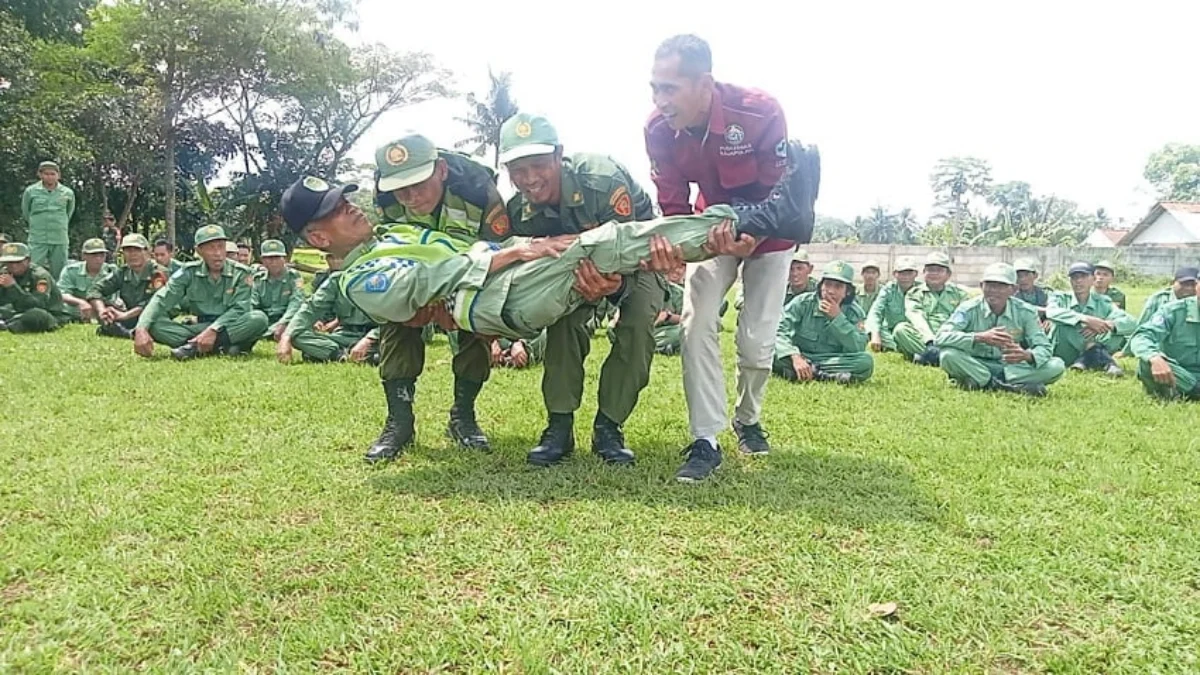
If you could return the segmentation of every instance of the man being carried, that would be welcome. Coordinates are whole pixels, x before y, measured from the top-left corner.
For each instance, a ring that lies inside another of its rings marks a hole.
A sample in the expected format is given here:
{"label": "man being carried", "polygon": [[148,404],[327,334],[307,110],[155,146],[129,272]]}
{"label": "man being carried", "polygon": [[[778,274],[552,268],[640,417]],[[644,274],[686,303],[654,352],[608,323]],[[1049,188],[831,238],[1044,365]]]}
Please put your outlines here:
{"label": "man being carried", "polygon": [[[124,237],[120,243],[125,263],[96,281],[86,295],[100,324],[96,335],[131,339],[140,316],[155,293],[166,285],[169,273],[165,268],[150,259],[149,245],[145,237],[139,234],[131,234]],[[109,298],[117,296],[125,306],[123,310],[109,304]]]}
{"label": "man being carried", "polygon": [[896,347],[893,332],[896,326],[904,322],[906,313],[905,296],[915,285],[918,271],[915,263],[910,258],[899,258],[893,273],[893,280],[883,287],[868,313],[865,329],[868,333],[870,350],[875,352],[894,351]]}
{"label": "man being carried", "polygon": [[854,269],[844,261],[833,261],[824,268],[817,291],[799,295],[786,306],[777,332],[774,367],[775,374],[791,381],[831,381],[841,384],[866,381],[873,373],[873,357],[865,351],[867,336],[862,327],[865,315],[855,298]]}
{"label": "man being carried", "polygon": [[15,333],[36,333],[53,331],[69,321],[60,291],[48,270],[32,263],[30,247],[23,243],[7,243],[0,246],[0,331],[6,330]]}
{"label": "man being carried", "polygon": [[1070,265],[1069,274],[1072,292],[1054,293],[1045,314],[1050,324],[1049,336],[1057,356],[1076,370],[1103,370],[1106,374],[1116,377],[1123,375],[1123,371],[1111,355],[1120,349],[1137,325],[1136,320],[1115,305],[1111,298],[1092,289],[1095,281],[1093,266],[1080,262]]}
{"label": "man being carried", "polygon": [[1046,396],[1046,386],[1060,379],[1066,369],[1062,360],[1053,356],[1050,341],[1042,330],[1034,307],[1013,297],[1018,284],[1014,268],[1006,263],[995,263],[986,268],[982,284],[983,296],[964,301],[942,325],[934,342],[940,348],[940,365],[952,381],[967,390],[989,389],[1033,396]]}
{"label": "man being carried", "polygon": [[255,280],[251,298],[251,311],[261,315],[260,319],[266,322],[267,328],[261,338],[279,342],[289,321],[299,308],[305,296],[303,279],[299,272],[288,267],[288,252],[282,241],[271,239],[262,242],[260,253],[263,269],[254,274]]}
{"label": "man being carried", "polygon": [[897,350],[917,364],[935,367],[939,365],[938,349],[934,343],[936,333],[945,321],[968,296],[968,291],[963,287],[950,281],[952,271],[949,256],[942,252],[934,252],[927,257],[924,269],[924,282],[915,286],[905,297],[905,322],[896,325],[893,333]]}
{"label": "man being carried", "polygon": [[1183,399],[1200,402],[1200,296],[1192,296],[1164,304],[1151,319],[1137,328],[1130,341],[1130,350],[1139,360],[1137,375],[1149,395],[1166,400]]}
{"label": "man being carried", "polygon": [[81,250],[83,260],[69,263],[63,269],[58,280],[58,286],[63,295],[63,300],[72,321],[79,322],[89,322],[93,317],[93,310],[87,299],[88,292],[98,279],[102,278],[116,269],[115,265],[105,262],[109,254],[104,241],[98,238],[91,238],[83,243]]}

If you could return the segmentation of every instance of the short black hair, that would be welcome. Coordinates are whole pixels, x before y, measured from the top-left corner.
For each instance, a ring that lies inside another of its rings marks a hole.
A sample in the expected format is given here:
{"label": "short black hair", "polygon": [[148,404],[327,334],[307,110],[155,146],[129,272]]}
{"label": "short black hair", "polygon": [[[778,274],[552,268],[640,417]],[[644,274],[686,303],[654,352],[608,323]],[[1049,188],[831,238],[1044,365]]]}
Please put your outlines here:
{"label": "short black hair", "polygon": [[669,38],[662,42],[655,53],[655,60],[660,60],[675,55],[680,56],[680,63],[679,70],[680,74],[693,79],[712,72],[712,57],[711,50],[707,42],[698,36],[690,34],[681,34]]}
{"label": "short black hair", "polygon": [[156,239],[153,245],[153,248],[156,248],[160,246],[165,247],[169,251],[174,251],[174,246],[168,240],[164,239]]}
{"label": "short black hair", "polygon": [[245,249],[250,250],[251,246],[245,242],[237,243],[237,247],[240,249],[244,248]]}

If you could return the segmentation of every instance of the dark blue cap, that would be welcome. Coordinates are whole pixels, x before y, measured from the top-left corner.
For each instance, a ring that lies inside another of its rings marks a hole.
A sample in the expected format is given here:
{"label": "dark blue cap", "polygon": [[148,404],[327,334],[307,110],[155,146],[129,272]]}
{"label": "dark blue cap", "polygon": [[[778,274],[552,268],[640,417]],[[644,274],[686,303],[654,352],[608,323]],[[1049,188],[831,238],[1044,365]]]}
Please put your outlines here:
{"label": "dark blue cap", "polygon": [[294,182],[283,194],[280,207],[284,221],[293,232],[298,234],[311,222],[325,217],[339,205],[345,194],[357,191],[358,186],[352,183],[336,187],[332,186],[324,180],[313,176],[307,176]]}

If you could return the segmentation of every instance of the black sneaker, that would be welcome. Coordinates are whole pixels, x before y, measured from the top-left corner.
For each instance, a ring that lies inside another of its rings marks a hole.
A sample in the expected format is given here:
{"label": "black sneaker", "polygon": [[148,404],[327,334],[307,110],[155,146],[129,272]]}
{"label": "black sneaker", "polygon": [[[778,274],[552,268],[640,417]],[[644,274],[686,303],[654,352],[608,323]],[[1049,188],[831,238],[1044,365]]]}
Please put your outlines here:
{"label": "black sneaker", "polygon": [[759,424],[745,425],[735,421],[733,427],[738,439],[739,449],[743,454],[756,456],[769,454],[770,448],[766,433]]}
{"label": "black sneaker", "polygon": [[686,455],[687,459],[683,465],[676,474],[676,481],[689,483],[702,481],[710,476],[720,465],[722,461],[720,450],[714,447],[707,441],[697,439],[681,453]]}

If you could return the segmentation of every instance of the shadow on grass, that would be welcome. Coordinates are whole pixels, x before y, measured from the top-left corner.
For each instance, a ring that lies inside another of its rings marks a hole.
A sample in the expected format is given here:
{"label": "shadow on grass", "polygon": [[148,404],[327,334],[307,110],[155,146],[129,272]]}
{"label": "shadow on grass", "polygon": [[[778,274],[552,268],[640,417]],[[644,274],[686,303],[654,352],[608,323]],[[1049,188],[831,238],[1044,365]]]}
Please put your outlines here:
{"label": "shadow on grass", "polygon": [[572,457],[552,469],[527,466],[523,454],[507,450],[488,455],[471,455],[454,451],[416,452],[393,465],[374,470],[365,481],[376,490],[423,498],[476,500],[483,502],[527,502],[550,504],[589,501],[620,502],[653,508],[728,509],[803,512],[818,521],[857,526],[886,521],[937,521],[942,518],[934,499],[920,488],[906,471],[896,464],[838,454],[810,454],[784,450],[763,458],[745,458],[728,451],[716,476],[703,484],[676,483],[673,475],[683,458],[673,451],[643,452],[636,467],[607,467],[581,446]]}

